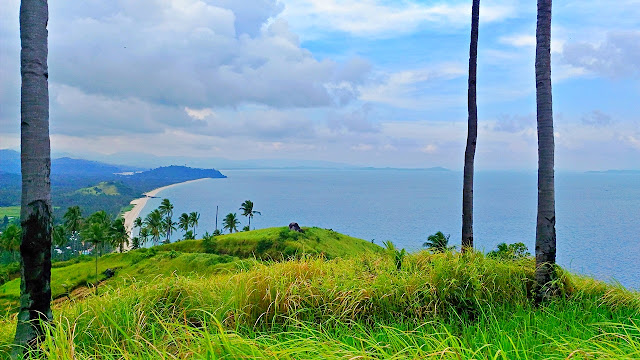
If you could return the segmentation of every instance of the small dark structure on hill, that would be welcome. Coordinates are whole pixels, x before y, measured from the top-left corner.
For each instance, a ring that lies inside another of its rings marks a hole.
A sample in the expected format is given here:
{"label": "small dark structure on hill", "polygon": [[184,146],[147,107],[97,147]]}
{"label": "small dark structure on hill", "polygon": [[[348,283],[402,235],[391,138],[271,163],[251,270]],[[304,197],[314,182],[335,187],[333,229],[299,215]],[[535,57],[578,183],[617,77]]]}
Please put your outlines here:
{"label": "small dark structure on hill", "polygon": [[105,276],[107,280],[115,275],[115,269],[108,268],[103,273]]}
{"label": "small dark structure on hill", "polygon": [[299,223],[293,222],[289,224],[289,230],[292,231],[302,232],[300,233],[304,232],[303,231],[298,224]]}

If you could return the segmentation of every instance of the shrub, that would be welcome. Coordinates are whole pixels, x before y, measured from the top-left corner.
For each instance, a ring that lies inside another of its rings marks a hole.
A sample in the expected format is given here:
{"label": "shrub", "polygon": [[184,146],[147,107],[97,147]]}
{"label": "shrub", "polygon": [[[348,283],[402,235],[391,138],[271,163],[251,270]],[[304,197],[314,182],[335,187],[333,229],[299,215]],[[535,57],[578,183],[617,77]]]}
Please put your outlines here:
{"label": "shrub", "polygon": [[217,244],[215,239],[215,235],[210,235],[207,231],[203,237],[203,241],[202,243],[206,253],[216,253],[217,248]]}
{"label": "shrub", "polygon": [[268,239],[260,239],[257,244],[256,248],[256,252],[260,254],[261,254],[270,249],[273,247],[273,241]]}
{"label": "shrub", "polygon": [[497,259],[506,260],[519,260],[531,256],[526,245],[521,242],[511,244],[501,243],[497,245],[497,249],[492,251],[487,254],[488,257]]}
{"label": "shrub", "polygon": [[296,231],[292,231],[287,228],[285,228],[281,230],[279,234],[278,241],[284,242],[289,241],[295,241],[299,240],[300,237],[304,234]]}

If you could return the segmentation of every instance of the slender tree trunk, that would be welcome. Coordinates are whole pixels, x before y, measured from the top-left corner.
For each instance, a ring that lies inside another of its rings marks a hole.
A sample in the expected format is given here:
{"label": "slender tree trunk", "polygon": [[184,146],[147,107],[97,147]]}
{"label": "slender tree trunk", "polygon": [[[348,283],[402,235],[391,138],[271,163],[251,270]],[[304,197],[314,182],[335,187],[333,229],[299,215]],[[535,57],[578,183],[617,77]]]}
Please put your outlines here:
{"label": "slender tree trunk", "polygon": [[476,90],[477,60],[477,56],[480,0],[473,0],[472,9],[472,19],[470,49],[469,66],[468,93],[468,134],[465,155],[463,188],[462,221],[462,248],[463,252],[473,248],[473,191],[474,169],[474,160],[476,148],[477,132],[477,113]]}
{"label": "slender tree trunk", "polygon": [[554,267],[556,255],[556,248],[554,174],[554,140],[552,102],[551,63],[551,26],[552,0],[538,0],[538,7],[536,41],[536,61],[535,66],[536,78],[537,120],[538,144],[538,197],[536,239],[536,271],[535,276],[537,284],[539,299],[544,299],[553,293],[553,288],[550,283],[555,277]]}
{"label": "slender tree trunk", "polygon": [[95,295],[98,295],[98,244],[96,244],[94,248],[95,252]]}
{"label": "slender tree trunk", "polygon": [[249,228],[250,231],[251,229],[250,225],[251,223],[251,216],[248,216],[249,220],[248,224]]}
{"label": "slender tree trunk", "polygon": [[48,50],[47,39],[48,5],[46,0],[22,0],[20,10],[21,66],[22,85],[21,90],[21,156],[22,178],[21,221],[22,228],[21,259],[21,293],[15,341],[19,345],[32,345],[44,335],[41,321],[48,322],[52,317],[50,304],[51,296],[51,242],[52,229],[51,212],[50,173],[49,105],[47,60]]}

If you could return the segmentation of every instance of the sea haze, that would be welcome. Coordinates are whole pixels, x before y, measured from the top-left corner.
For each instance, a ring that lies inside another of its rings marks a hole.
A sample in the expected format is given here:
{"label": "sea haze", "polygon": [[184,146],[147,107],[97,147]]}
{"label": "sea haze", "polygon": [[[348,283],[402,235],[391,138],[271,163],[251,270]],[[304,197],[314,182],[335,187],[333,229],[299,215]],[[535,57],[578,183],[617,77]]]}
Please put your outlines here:
{"label": "sea haze", "polygon": [[[385,240],[391,240],[398,246],[417,251],[430,233],[441,231],[451,235],[451,243],[459,245],[461,233],[461,201],[462,173],[438,171],[371,170],[223,170],[228,179],[209,179],[166,189],[149,201],[141,213],[143,217],[159,205],[162,198],[169,198],[175,206],[175,217],[184,212],[197,211],[201,213],[197,234],[215,230],[216,205],[219,207],[218,228],[222,228],[222,220],[228,212],[236,212],[244,227],[248,222],[238,209],[244,200],[252,200],[262,215],[256,215],[252,221],[252,228],[284,226],[294,221],[303,226],[315,226],[326,228],[381,244]],[[589,275],[603,280],[619,282],[629,288],[640,289],[640,174],[590,173],[557,173],[556,180],[558,263],[574,272]],[[475,175],[475,248],[490,252],[498,243],[524,242],[534,254],[536,211],[536,173],[480,172]]]}

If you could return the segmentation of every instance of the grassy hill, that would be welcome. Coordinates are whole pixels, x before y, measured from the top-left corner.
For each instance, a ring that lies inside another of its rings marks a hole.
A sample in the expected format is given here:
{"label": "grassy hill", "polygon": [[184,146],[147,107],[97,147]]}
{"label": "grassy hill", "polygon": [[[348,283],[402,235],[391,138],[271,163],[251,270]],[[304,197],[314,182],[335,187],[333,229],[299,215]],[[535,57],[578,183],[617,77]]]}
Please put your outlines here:
{"label": "grassy hill", "polygon": [[[345,258],[373,253],[380,253],[382,248],[363,240],[340,234],[331,230],[316,228],[305,228],[305,233],[290,232],[286,226],[282,228],[270,228],[219,236],[207,248],[202,240],[184,241],[122,253],[114,253],[100,257],[98,263],[99,272],[98,281],[106,279],[103,273],[106,269],[115,269],[117,278],[133,277],[138,279],[171,274],[191,275],[195,274],[204,275],[234,266],[245,267],[255,262],[253,258],[269,260],[296,258],[306,255],[321,255],[326,258]],[[79,258],[64,262],[55,263],[52,272],[52,298],[65,297],[71,290],[96,283],[94,257],[84,256]],[[0,286],[0,313],[16,310],[19,299],[19,278],[12,276],[12,280]],[[235,262],[236,265],[219,266]],[[251,259],[242,263],[239,259]]]}
{"label": "grassy hill", "polygon": [[173,250],[185,252],[207,252],[235,256],[241,258],[280,259],[302,254],[321,255],[329,259],[340,257],[356,256],[361,254],[381,252],[383,248],[367,241],[338,233],[330,229],[323,229],[315,227],[304,228],[302,233],[291,231],[286,227],[278,227],[241,232],[217,236],[214,241],[208,244],[200,240],[183,241],[160,246],[161,251]]}
{"label": "grassy hill", "polygon": [[112,196],[121,195],[122,192],[126,193],[130,193],[130,189],[127,188],[124,192],[119,189],[125,186],[123,184],[111,181],[105,181],[101,182],[94,186],[82,188],[75,191],[76,194],[85,195],[92,195],[96,196],[101,195],[108,195]]}
{"label": "grassy hill", "polygon": [[[533,259],[501,260],[486,257],[480,253],[450,253],[432,254],[425,251],[407,255],[398,270],[393,254],[364,241],[310,227],[297,240],[287,240],[319,253],[330,254],[318,244],[331,243],[349,250],[339,250],[346,256],[297,256],[287,261],[264,261],[203,252],[206,248],[202,241],[190,241],[100,257],[100,270],[116,268],[116,276],[101,283],[99,297],[83,286],[72,292],[71,287],[92,281],[93,263],[91,257],[56,265],[53,274],[54,296],[61,296],[54,304],[55,323],[43,344],[41,359],[182,359],[187,358],[326,359],[635,359],[640,357],[640,294],[559,270],[559,296],[548,303],[536,305],[531,296],[535,264]],[[284,236],[281,227],[223,236],[216,239],[216,247],[239,255],[251,252],[261,240],[273,241],[274,246],[264,251],[268,254]],[[0,356],[10,348],[16,316],[8,313],[0,319]],[[11,281],[0,287],[0,299],[7,300],[7,294],[17,292],[17,282]]]}

